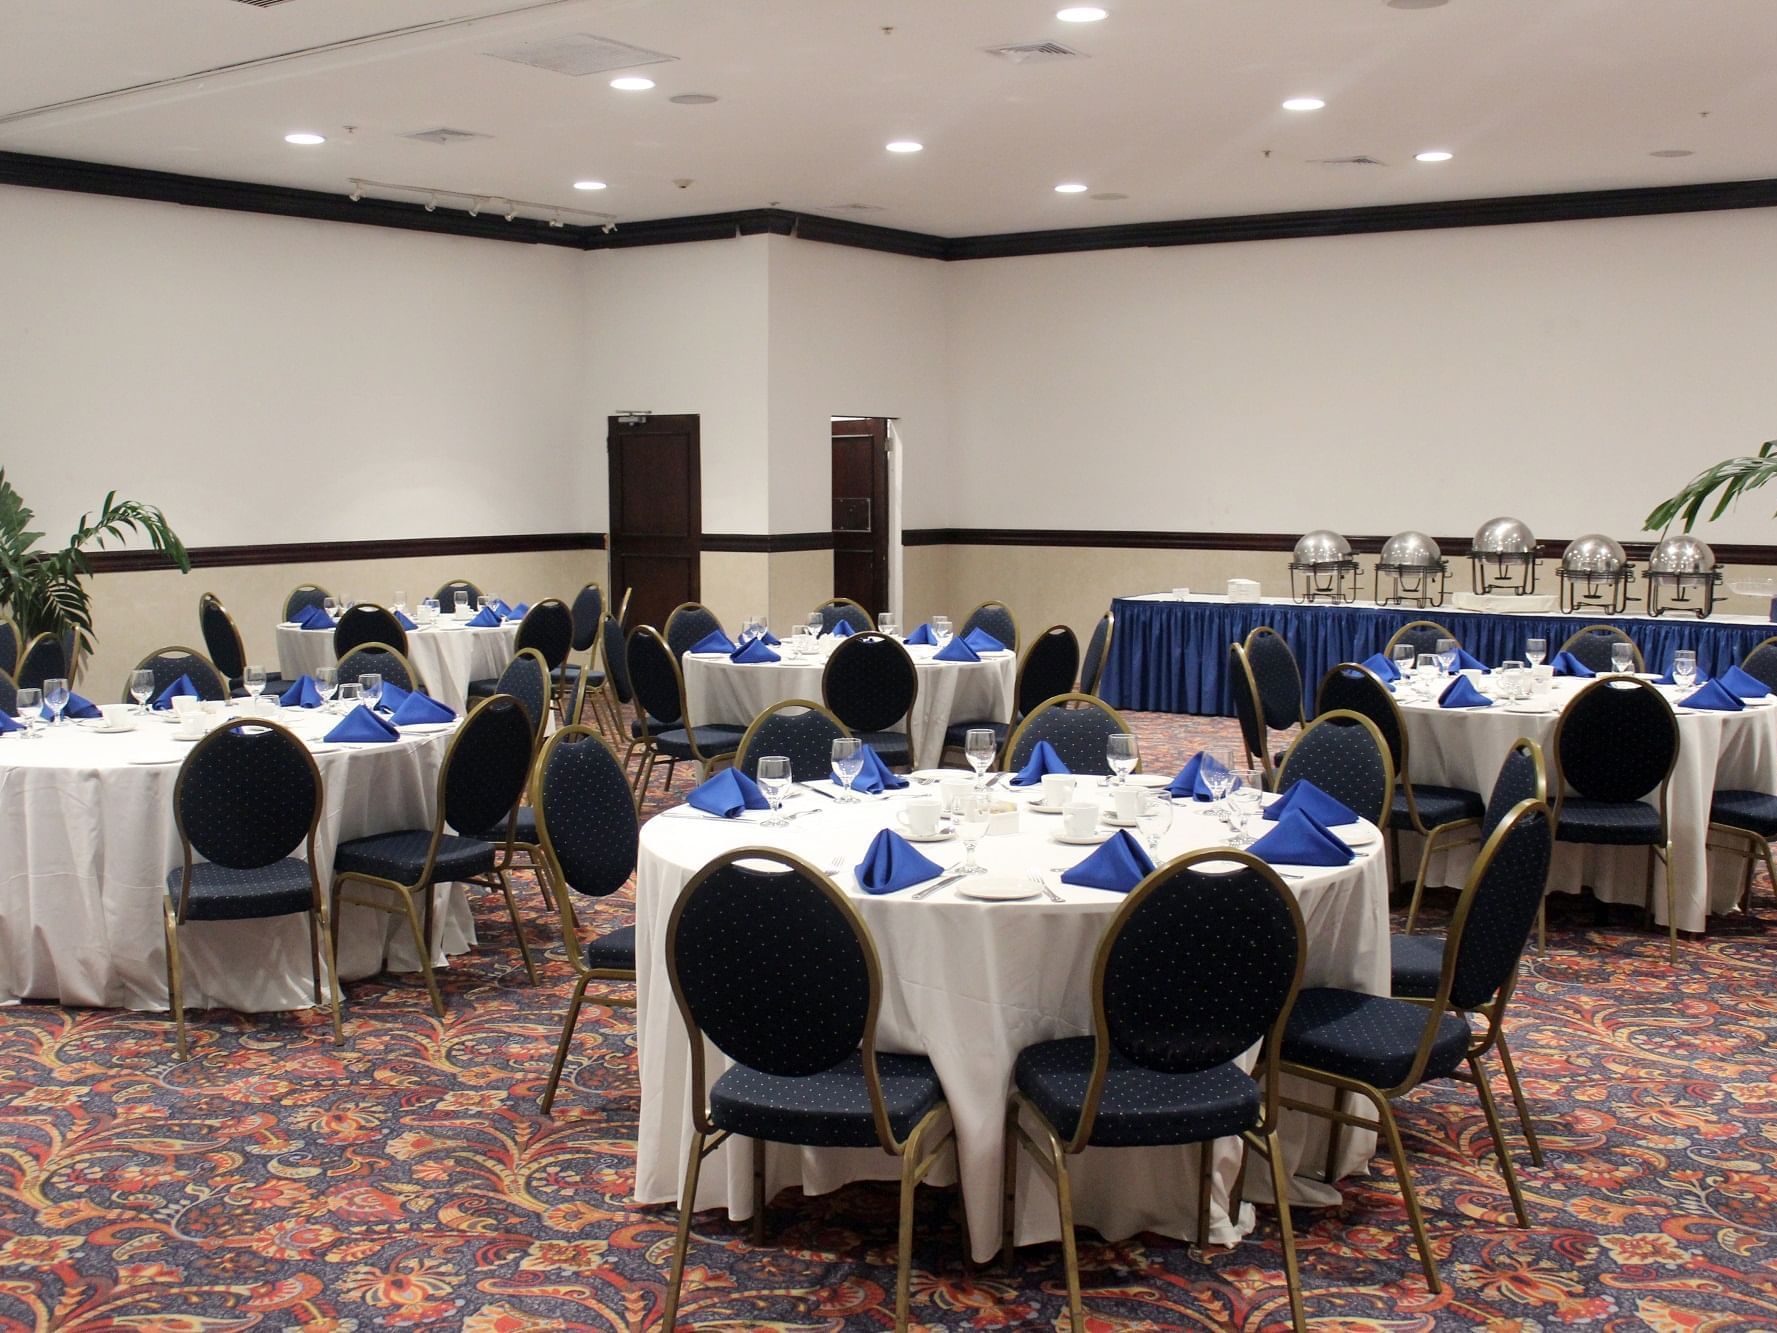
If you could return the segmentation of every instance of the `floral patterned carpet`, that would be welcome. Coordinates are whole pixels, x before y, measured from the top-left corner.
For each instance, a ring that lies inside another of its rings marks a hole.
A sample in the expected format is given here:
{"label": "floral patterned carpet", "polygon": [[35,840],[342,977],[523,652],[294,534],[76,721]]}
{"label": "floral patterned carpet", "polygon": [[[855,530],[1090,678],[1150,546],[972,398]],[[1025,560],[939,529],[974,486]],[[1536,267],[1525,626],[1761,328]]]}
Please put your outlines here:
{"label": "floral patterned carpet", "polygon": [[[460,1328],[486,1331],[657,1328],[675,1214],[628,1202],[638,1094],[630,1011],[588,1006],[553,1121],[535,1111],[566,1002],[568,969],[557,954],[541,990],[527,987],[498,901],[478,904],[481,947],[443,974],[450,1019],[437,1023],[415,978],[382,978],[348,988],[348,1045],[336,1050],[319,1015],[193,1014],[194,1059],[175,1064],[166,1017],[28,1005],[0,1012],[0,1327],[79,1330]],[[1643,1329],[1712,1333],[1777,1327],[1777,915],[1761,878],[1751,919],[1719,920],[1668,969],[1663,939],[1577,899],[1552,904],[1548,953],[1528,957],[1510,1032],[1549,1161],[1534,1169],[1514,1139],[1534,1229],[1515,1229],[1473,1090],[1453,1083],[1422,1089],[1397,1106],[1447,1287],[1427,1295],[1389,1165],[1346,1183],[1340,1209],[1296,1214],[1309,1320],[1318,1330]],[[825,1197],[779,1196],[764,1249],[718,1213],[698,1216],[681,1327],[876,1331],[892,1326],[894,1187],[858,1185]],[[1252,1240],[1213,1255],[1154,1235],[1108,1244],[1083,1231],[1081,1260],[1091,1329],[1269,1329],[1287,1326],[1274,1214],[1264,1208]],[[915,1230],[913,1320],[926,1330],[1065,1328],[1059,1246],[1021,1248],[1012,1267],[965,1270],[952,1191],[923,1189]],[[1174,766],[1199,745],[1233,739],[1224,720],[1136,716],[1148,768]],[[628,919],[621,895],[586,914],[588,931]],[[527,887],[533,940],[554,931]]]}

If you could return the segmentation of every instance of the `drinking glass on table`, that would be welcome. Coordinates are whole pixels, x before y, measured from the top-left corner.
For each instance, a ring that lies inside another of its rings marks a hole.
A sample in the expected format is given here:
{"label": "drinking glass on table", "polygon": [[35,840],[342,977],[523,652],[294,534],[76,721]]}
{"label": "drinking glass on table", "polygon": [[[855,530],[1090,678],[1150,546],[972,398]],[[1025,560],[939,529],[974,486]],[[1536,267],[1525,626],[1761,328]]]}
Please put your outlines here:
{"label": "drinking glass on table", "polygon": [[380,704],[384,689],[384,683],[380,673],[365,673],[359,677],[358,682],[361,699],[374,711]]}
{"label": "drinking glass on table", "polygon": [[337,618],[339,611],[339,600],[335,597],[330,595],[323,597],[322,608],[330,618]]}
{"label": "drinking glass on table", "polygon": [[830,753],[832,766],[840,781],[842,793],[839,799],[843,802],[854,803],[859,799],[852,791],[852,785],[861,771],[863,759],[863,742],[855,737],[839,737],[832,740]]}
{"label": "drinking glass on table", "polygon": [[466,617],[469,613],[470,596],[467,591],[458,590],[454,592],[453,600],[455,612],[460,617]]}
{"label": "drinking glass on table", "polygon": [[1501,664],[1498,675],[1499,696],[1509,701],[1525,698],[1528,692],[1528,675],[1525,663],[1517,660],[1507,660]]}
{"label": "drinking glass on table", "polygon": [[242,684],[248,695],[255,703],[264,692],[266,685],[266,672],[262,666],[248,664],[243,668]]}
{"label": "drinking glass on table", "polygon": [[1138,750],[1135,736],[1129,733],[1116,733],[1107,737],[1106,760],[1113,773],[1112,786],[1122,786],[1127,780],[1128,774],[1133,771],[1138,761]]}
{"label": "drinking glass on table", "polygon": [[1143,836],[1150,854],[1156,853],[1161,839],[1170,828],[1174,818],[1174,809],[1171,794],[1165,790],[1144,791],[1137,820],[1138,826]]}
{"label": "drinking glass on table", "polygon": [[398,589],[394,591],[392,604],[390,609],[395,612],[405,612],[407,609],[406,595],[404,591]]}
{"label": "drinking glass on table", "polygon": [[1547,642],[1545,638],[1533,637],[1526,640],[1525,659],[1533,668],[1542,664],[1547,656]]}
{"label": "drinking glass on table", "polygon": [[779,827],[787,825],[789,820],[781,815],[781,806],[791,781],[791,760],[786,756],[769,755],[760,757],[757,767],[757,784],[770,805],[770,812],[762,827]]}
{"label": "drinking glass on table", "polygon": [[978,789],[984,788],[985,774],[992,764],[999,747],[994,731],[989,728],[969,728],[965,736],[965,754],[975,773],[976,785]]}
{"label": "drinking glass on table", "polygon": [[41,710],[43,706],[42,690],[38,688],[19,688],[16,693],[17,716],[25,728],[22,739],[41,739]]}
{"label": "drinking glass on table", "polygon": [[1443,672],[1436,653],[1418,653],[1415,660],[1414,677],[1415,684],[1422,698],[1431,698],[1437,693],[1439,680]]}
{"label": "drinking glass on table", "polygon": [[976,860],[976,844],[986,834],[991,816],[991,798],[984,792],[970,791],[960,799],[957,820],[958,832],[964,843],[965,856],[962,862],[954,867],[954,872],[964,874],[982,874],[987,868]]}
{"label": "drinking glass on table", "polygon": [[477,612],[485,611],[490,605],[490,599],[485,596],[477,596],[475,600]]}
{"label": "drinking glass on table", "polygon": [[337,667],[320,667],[314,673],[317,690],[324,710],[331,711],[331,706],[339,685]]}
{"label": "drinking glass on table", "polygon": [[154,692],[154,672],[148,669],[138,669],[131,672],[129,687],[130,694],[136,701],[135,713],[142,714],[148,712],[146,701]]}
{"label": "drinking glass on table", "polygon": [[947,641],[952,635],[952,624],[949,618],[945,616],[932,616],[929,622],[935,636],[941,641]]}
{"label": "drinking glass on table", "polygon": [[1625,675],[1633,673],[1634,668],[1634,647],[1627,643],[1618,642],[1613,644],[1611,649],[1612,667],[1616,673]]}
{"label": "drinking glass on table", "polygon": [[891,638],[898,637],[899,625],[898,617],[894,613],[885,611],[878,616],[878,626],[879,632]]}
{"label": "drinking glass on table", "polygon": [[337,686],[340,712],[349,713],[361,703],[361,687],[358,681],[339,682]]}
{"label": "drinking glass on table", "polygon": [[1440,668],[1445,675],[1453,674],[1456,665],[1458,648],[1457,641],[1453,638],[1439,638],[1436,642],[1435,654]]}
{"label": "drinking glass on table", "polygon": [[64,711],[69,701],[69,682],[64,678],[50,678],[45,680],[43,687],[43,702],[50,708],[52,715],[51,725],[62,724]]}
{"label": "drinking glass on table", "polygon": [[352,610],[357,604],[356,598],[351,595],[342,595],[339,599],[339,604],[342,612]]}
{"label": "drinking glass on table", "polygon": [[1671,669],[1671,673],[1674,684],[1681,689],[1688,690],[1693,686],[1697,678],[1697,660],[1695,650],[1682,649],[1675,651]]}
{"label": "drinking glass on table", "polygon": [[1235,773],[1242,785],[1229,797],[1228,804],[1229,845],[1236,848],[1245,848],[1251,844],[1252,838],[1246,831],[1249,820],[1261,807],[1260,784],[1259,776],[1254,770]]}
{"label": "drinking glass on table", "polygon": [[1206,759],[1204,781],[1211,794],[1213,811],[1224,824],[1229,824],[1228,798],[1236,785],[1237,756],[1233,750],[1205,751]]}
{"label": "drinking glass on table", "polygon": [[1414,646],[1409,643],[1397,643],[1390,654],[1401,680],[1408,680],[1412,673],[1416,656]]}

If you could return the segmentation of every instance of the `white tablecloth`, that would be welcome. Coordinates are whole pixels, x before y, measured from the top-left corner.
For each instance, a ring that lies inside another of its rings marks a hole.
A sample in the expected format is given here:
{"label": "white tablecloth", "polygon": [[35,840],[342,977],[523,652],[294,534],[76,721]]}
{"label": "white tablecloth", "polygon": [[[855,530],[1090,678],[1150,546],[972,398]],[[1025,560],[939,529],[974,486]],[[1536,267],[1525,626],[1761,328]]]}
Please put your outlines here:
{"label": "white tablecloth", "polygon": [[[168,1005],[162,918],[165,875],[182,859],[172,803],[181,762],[191,746],[173,739],[174,727],[154,716],[127,733],[103,734],[66,721],[39,740],[0,738],[0,999],[45,999],[73,1005],[164,1010]],[[322,885],[329,886],[334,847],[342,840],[432,822],[437,776],[454,727],[376,745],[328,746],[315,755],[325,794],[316,847]],[[186,1004],[193,1008],[220,1006],[243,1012],[285,1011],[313,1004],[307,922],[294,916],[260,921],[187,923],[181,933]],[[348,904],[341,911],[338,964],[343,979],[418,969],[406,920]],[[461,953],[474,943],[473,922],[463,892],[455,888],[438,894],[441,951]],[[340,719],[290,708],[274,718],[306,738],[320,737]]]}
{"label": "white tablecloth", "polygon": [[[1673,845],[1679,929],[1703,932],[1707,913],[1731,910],[1739,896],[1741,861],[1728,855],[1705,853],[1705,840],[1711,796],[1716,787],[1777,790],[1777,704],[1763,704],[1738,713],[1678,708],[1679,752],[1670,787],[1668,815]],[[1409,767],[1414,782],[1467,788],[1488,796],[1508,748],[1520,736],[1540,742],[1553,777],[1553,741],[1560,710],[1590,681],[1556,678],[1542,712],[1523,712],[1498,702],[1485,709],[1441,709],[1433,703],[1403,703]],[[1603,900],[1639,904],[1645,900],[1646,849],[1601,847],[1557,842],[1550,875],[1551,891],[1578,892],[1584,884]],[[1430,883],[1460,886],[1479,848],[1471,844],[1434,857]],[[1403,876],[1416,868],[1422,842],[1408,834],[1402,838]],[[1661,925],[1666,923],[1666,892],[1661,870],[1656,869],[1654,912]],[[1669,699],[1682,698],[1682,691],[1666,689]]]}
{"label": "white tablecloth", "polygon": [[[886,1052],[924,1052],[936,1067],[957,1126],[957,1155],[974,1258],[986,1262],[998,1248],[1004,1113],[1016,1056],[1028,1044],[1091,1033],[1090,972],[1101,933],[1123,899],[1111,893],[1054,884],[1066,900],[987,904],[960,899],[951,887],[919,902],[907,891],[878,898],[859,893],[849,869],[901,803],[893,797],[849,807],[829,806],[780,830],[674,811],[655,817],[643,828],[637,884],[638,1037],[641,1090],[635,1192],[641,1204],[673,1202],[681,1191],[691,1132],[688,1042],[663,963],[666,926],[677,897],[696,869],[723,851],[750,844],[782,847],[824,868],[840,865],[837,881],[854,899],[874,938],[885,977],[877,1045]],[[1370,829],[1368,847],[1350,869],[1311,871],[1289,882],[1304,912],[1309,943],[1305,982],[1386,993],[1389,979],[1387,888],[1380,836]],[[1113,1240],[1147,1229],[1189,1239],[1196,1226],[1197,1149],[1087,1149],[1073,1173],[1076,1219]],[[768,1192],[798,1183],[807,1193],[825,1193],[853,1179],[896,1179],[896,1162],[880,1151],[812,1149],[768,1145]],[[1092,850],[1053,842],[1056,819],[1024,811],[1020,833],[983,839],[979,857],[992,870],[1023,872],[1073,864]],[[746,1218],[752,1211],[750,1151],[727,1144],[704,1165],[696,1204]],[[1020,1167],[1016,1232],[1020,1245],[1057,1238],[1053,1188],[1027,1159]],[[1226,1200],[1240,1161],[1237,1142],[1229,1139],[1215,1155],[1211,1240],[1231,1244],[1252,1225],[1250,1208],[1230,1219]],[[1287,1157],[1317,1176],[1325,1160],[1325,1121],[1288,1114],[1282,1127]],[[1160,848],[1161,859],[1223,841],[1220,826],[1199,807],[1186,806]],[[1375,1146],[1373,1133],[1349,1131],[1340,1170],[1360,1170]],[[1292,1194],[1323,1205],[1337,1198],[1324,1184],[1298,1179]],[[960,859],[960,845],[948,843],[922,848],[942,865]],[[1248,1171],[1249,1197],[1268,1198],[1267,1172]],[[712,1082],[727,1065],[712,1046],[707,1067]],[[1293,1096],[1325,1096],[1303,1084],[1292,1084]],[[955,1180],[945,1164],[933,1173],[936,1184]],[[792,808],[808,808],[821,798],[804,794]]]}
{"label": "white tablecloth", "polygon": [[[958,720],[1007,721],[1011,715],[1017,656],[1009,651],[984,654],[980,663],[936,661],[932,646],[907,645],[917,670],[918,695],[904,729],[910,731],[918,764],[938,765],[947,727]],[[689,713],[695,724],[749,724],[758,714],[778,702],[794,698],[821,701],[822,674],[831,648],[808,658],[791,658],[786,644],[780,663],[736,664],[724,654],[684,654],[682,662]]]}
{"label": "white tablecloth", "polygon": [[[519,621],[510,620],[497,627],[471,629],[455,622],[440,622],[448,627],[407,631],[408,658],[425,683],[428,694],[460,712],[465,711],[468,685],[474,679],[497,678],[512,657]],[[280,674],[288,680],[336,664],[332,630],[307,630],[286,622],[276,627]]]}

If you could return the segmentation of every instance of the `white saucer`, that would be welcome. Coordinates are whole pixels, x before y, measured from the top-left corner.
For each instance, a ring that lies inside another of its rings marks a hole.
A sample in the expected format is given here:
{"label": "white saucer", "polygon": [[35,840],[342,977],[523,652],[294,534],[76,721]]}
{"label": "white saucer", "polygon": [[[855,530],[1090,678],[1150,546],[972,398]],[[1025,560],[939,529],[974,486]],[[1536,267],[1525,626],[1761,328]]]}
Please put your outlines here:
{"label": "white saucer", "polygon": [[939,843],[950,841],[956,839],[957,833],[954,827],[946,831],[942,831],[929,835],[918,835],[910,831],[904,826],[897,826],[896,831],[904,840],[910,843],[920,844]]}
{"label": "white saucer", "polygon": [[968,876],[956,883],[953,888],[957,896],[982,901],[1020,901],[1039,897],[1043,890],[1029,878],[989,874],[985,876]]}
{"label": "white saucer", "polygon": [[1065,845],[1080,846],[1098,845],[1113,836],[1114,831],[1096,832],[1085,837],[1076,837],[1067,833],[1064,829],[1059,829],[1050,836],[1056,841]]}
{"label": "white saucer", "polygon": [[1552,706],[1520,702],[1513,702],[1505,705],[1504,711],[1516,714],[1543,715],[1554,713],[1556,709]]}
{"label": "white saucer", "polygon": [[341,748],[340,743],[318,742],[309,743],[308,748],[311,754],[334,752]]}
{"label": "white saucer", "polygon": [[126,724],[120,725],[94,725],[86,728],[95,734],[121,734],[136,731],[134,724]]}
{"label": "white saucer", "polygon": [[1025,807],[1029,812],[1045,815],[1059,815],[1063,813],[1064,807],[1047,805],[1039,799],[1035,799],[1026,803]]}
{"label": "white saucer", "polygon": [[1759,697],[1742,699],[1746,707],[1766,707],[1777,703],[1777,697],[1768,695]]}
{"label": "white saucer", "polygon": [[912,780],[919,783],[931,783],[960,778],[973,780],[972,770],[954,769],[938,769],[926,768],[912,771],[909,775]]}
{"label": "white saucer", "polygon": [[447,722],[438,722],[411,724],[402,724],[397,728],[404,734],[408,733],[423,734],[436,733],[450,730],[458,725],[458,719]]}
{"label": "white saucer", "polygon": [[1114,808],[1108,807],[1101,812],[1099,822],[1114,829],[1134,829],[1139,826],[1137,821],[1119,819],[1114,812]]}
{"label": "white saucer", "polygon": [[[1361,850],[1377,845],[1381,840],[1380,833],[1372,831],[1361,825],[1346,824],[1344,825],[1330,826],[1330,830],[1353,851]],[[1343,830],[1350,830],[1349,834]]]}
{"label": "white saucer", "polygon": [[1128,775],[1127,781],[1132,785],[1147,788],[1164,788],[1171,785],[1173,777],[1157,774],[1132,774]]}

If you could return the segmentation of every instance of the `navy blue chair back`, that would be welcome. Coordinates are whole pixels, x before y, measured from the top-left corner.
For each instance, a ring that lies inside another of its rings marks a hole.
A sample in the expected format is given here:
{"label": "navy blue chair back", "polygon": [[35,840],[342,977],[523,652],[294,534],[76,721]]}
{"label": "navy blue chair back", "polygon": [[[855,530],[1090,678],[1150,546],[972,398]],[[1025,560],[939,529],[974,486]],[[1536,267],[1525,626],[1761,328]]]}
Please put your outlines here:
{"label": "navy blue chair back", "polygon": [[627,705],[634,699],[628,665],[628,652],[620,622],[613,616],[607,616],[602,619],[600,630],[602,654],[607,677],[611,682],[619,703]]}
{"label": "navy blue chair back", "polygon": [[1772,689],[1777,691],[1777,638],[1770,638],[1757,645],[1747,656],[1742,665],[1742,669]]}
{"label": "navy blue chair back", "polygon": [[41,689],[46,679],[68,677],[69,660],[61,642],[55,635],[44,633],[35,636],[25,644],[15,675],[16,684],[23,689]]}
{"label": "navy blue chair back", "polygon": [[1627,644],[1633,651],[1634,671],[1644,670],[1644,661],[1639,649],[1627,633],[1617,627],[1606,625],[1590,625],[1577,631],[1557,650],[1567,652],[1593,671],[1602,673],[1614,670],[1612,652],[1616,644]]}
{"label": "navy blue chair back", "polygon": [[1481,828],[1483,842],[1492,835],[1512,809],[1523,801],[1544,802],[1548,800],[1547,780],[1541,748],[1536,742],[1520,738],[1508,752],[1499,769],[1486,809]]}
{"label": "navy blue chair back", "polygon": [[405,655],[408,645],[406,634],[391,612],[377,604],[361,603],[340,614],[334,631],[333,642],[336,657],[342,657],[365,643],[379,643],[392,646]]}
{"label": "navy blue chair back", "polygon": [[0,617],[0,671],[10,675],[17,670],[22,647],[22,640],[16,624],[10,619]]}
{"label": "navy blue chair back", "polygon": [[536,650],[520,648],[502,671],[496,682],[496,692],[514,697],[523,709],[536,735],[540,736],[545,723],[552,691],[548,672]]}
{"label": "navy blue chair back", "polygon": [[1411,644],[1416,656],[1423,653],[1435,653],[1438,640],[1447,638],[1455,640],[1456,636],[1444,626],[1428,620],[1417,620],[1405,624],[1390,637],[1383,648],[1383,655],[1391,657],[1393,648],[1400,643]]}
{"label": "navy blue chair back", "polygon": [[1594,682],[1580,691],[1562,714],[1554,740],[1560,779],[1582,798],[1623,802],[1640,800],[1664,782],[1675,763],[1678,744],[1677,722],[1668,703],[1658,691],[1645,682],[1613,677]]}
{"label": "navy blue chair back", "polygon": [[1357,713],[1341,710],[1323,714],[1304,729],[1286,752],[1275,787],[1282,793],[1299,780],[1309,780],[1378,827],[1386,827],[1393,796],[1394,770],[1385,742],[1372,722]]}
{"label": "navy blue chair back", "polygon": [[1293,652],[1281,635],[1269,627],[1260,626],[1248,635],[1244,645],[1258,691],[1262,713],[1268,727],[1281,730],[1303,721],[1303,680]]}
{"label": "navy blue chair back", "polygon": [[780,754],[790,759],[792,780],[806,782],[829,777],[831,772],[831,742],[851,732],[826,709],[814,701],[796,699],[779,702],[755,718],[742,740],[735,759],[735,766],[751,778],[756,778],[759,757]]}
{"label": "navy blue chair back", "polygon": [[472,708],[447,754],[441,782],[443,792],[442,817],[451,828],[472,836],[483,829],[501,832],[525,787],[534,750],[533,727],[518,699],[498,693]]}
{"label": "navy blue chair back", "polygon": [[682,683],[677,658],[659,634],[649,626],[640,626],[629,636],[628,659],[630,682],[637,701],[647,716],[670,727],[682,724],[685,706]]}
{"label": "navy blue chair back", "polygon": [[185,758],[175,790],[175,817],[182,836],[199,856],[215,864],[236,869],[256,869],[290,856],[315,826],[322,786],[314,763],[303,743],[287,730],[273,723],[252,722],[221,728],[200,741]]}
{"label": "navy blue chair back", "polygon": [[720,620],[706,607],[699,603],[689,602],[676,607],[669,615],[664,628],[664,637],[675,661],[709,634],[723,629]]}
{"label": "navy blue chair back", "polygon": [[575,629],[572,613],[567,605],[558,599],[550,598],[537,602],[527,612],[521,622],[515,638],[515,649],[534,648],[540,653],[547,669],[552,672],[564,664],[573,646]]}
{"label": "navy blue chair back", "polygon": [[380,675],[385,684],[394,684],[407,691],[424,688],[404,654],[390,645],[377,642],[362,644],[345,655],[337,663],[338,679],[343,682],[357,681],[363,675],[373,673]]}
{"label": "navy blue chair back", "polygon": [[552,735],[538,762],[533,792],[539,841],[567,887],[587,897],[604,897],[622,887],[636,868],[639,828],[631,788],[622,764],[590,728],[571,726]]}
{"label": "navy blue chair back", "polygon": [[976,629],[980,629],[991,635],[1007,648],[1016,652],[1019,646],[1019,638],[1015,617],[1010,608],[1004,603],[994,599],[978,605],[967,617],[959,633],[965,635]]}
{"label": "navy blue chair back", "polygon": [[1405,772],[1405,734],[1398,706],[1386,685],[1368,669],[1354,663],[1341,663],[1329,669],[1318,687],[1315,710],[1316,716],[1335,710],[1355,712],[1369,719],[1382,735],[1398,778]]}
{"label": "navy blue chair back", "polygon": [[238,681],[244,673],[246,665],[245,650],[235,622],[217,597],[211,593],[205,593],[200,599],[200,626],[209,657],[218,670],[231,681]]}
{"label": "navy blue chair back", "polygon": [[468,605],[471,610],[475,609],[482,593],[478,586],[466,579],[450,580],[439,587],[435,595],[440,607],[441,612],[448,614],[455,610],[455,594],[459,591],[466,592],[468,599]]}
{"label": "navy blue chair back", "polygon": [[[156,650],[145,657],[133,669],[149,669],[154,675],[153,698],[183,675],[189,676],[199,698],[205,700],[228,700],[231,694],[227,683],[209,660],[189,647],[174,645]],[[134,699],[129,690],[129,678],[126,674],[120,697],[122,702],[130,702]]]}
{"label": "navy blue chair back", "polygon": [[597,642],[604,613],[604,600],[601,586],[595,582],[584,585],[575,598],[571,610],[573,630],[572,646],[574,651],[587,652]]}
{"label": "navy blue chair back", "polygon": [[310,607],[322,608],[329,594],[326,589],[314,584],[299,584],[287,596],[284,604],[283,617],[284,621],[291,621],[304,609]]}
{"label": "navy blue chair back", "polygon": [[1540,803],[1522,803],[1500,824],[1483,848],[1470,879],[1472,899],[1464,916],[1460,899],[1446,950],[1456,949],[1450,1001],[1459,1009],[1472,1010],[1489,1003],[1514,974],[1545,893],[1553,842],[1553,821],[1548,807]]}
{"label": "navy blue chair back", "polygon": [[1266,731],[1261,718],[1257,689],[1243,645],[1231,643],[1228,655],[1228,672],[1230,692],[1245,752],[1269,771]]}
{"label": "navy blue chair back", "polygon": [[1130,730],[1117,712],[1093,697],[1080,694],[1064,694],[1047,700],[1025,718],[1008,739],[1006,767],[1012,770],[1022,769],[1038,742],[1048,740],[1072,773],[1105,775],[1111,772],[1107,756],[1107,737]]}
{"label": "navy blue chair back", "polygon": [[818,609],[821,617],[823,632],[830,632],[843,622],[854,632],[873,629],[874,625],[868,611],[853,600],[845,598],[833,598],[821,604]]}
{"label": "navy blue chair back", "polygon": [[1047,699],[1071,692],[1079,664],[1079,646],[1073,631],[1065,625],[1056,625],[1042,632],[1029,646],[1019,670],[1015,688],[1015,707],[1019,716],[1031,712]]}
{"label": "navy blue chair back", "polygon": [[4,671],[0,671],[0,712],[4,712],[10,715],[17,715],[17,687],[12,677]]}
{"label": "navy blue chair back", "polygon": [[1079,689],[1081,693],[1097,694],[1114,626],[1114,616],[1107,612],[1095,625],[1088,641],[1081,668],[1079,680]]}
{"label": "navy blue chair back", "polygon": [[910,656],[899,642],[874,631],[864,631],[841,641],[831,654],[822,675],[823,703],[853,732],[886,731],[910,713],[918,692],[917,671]]}

